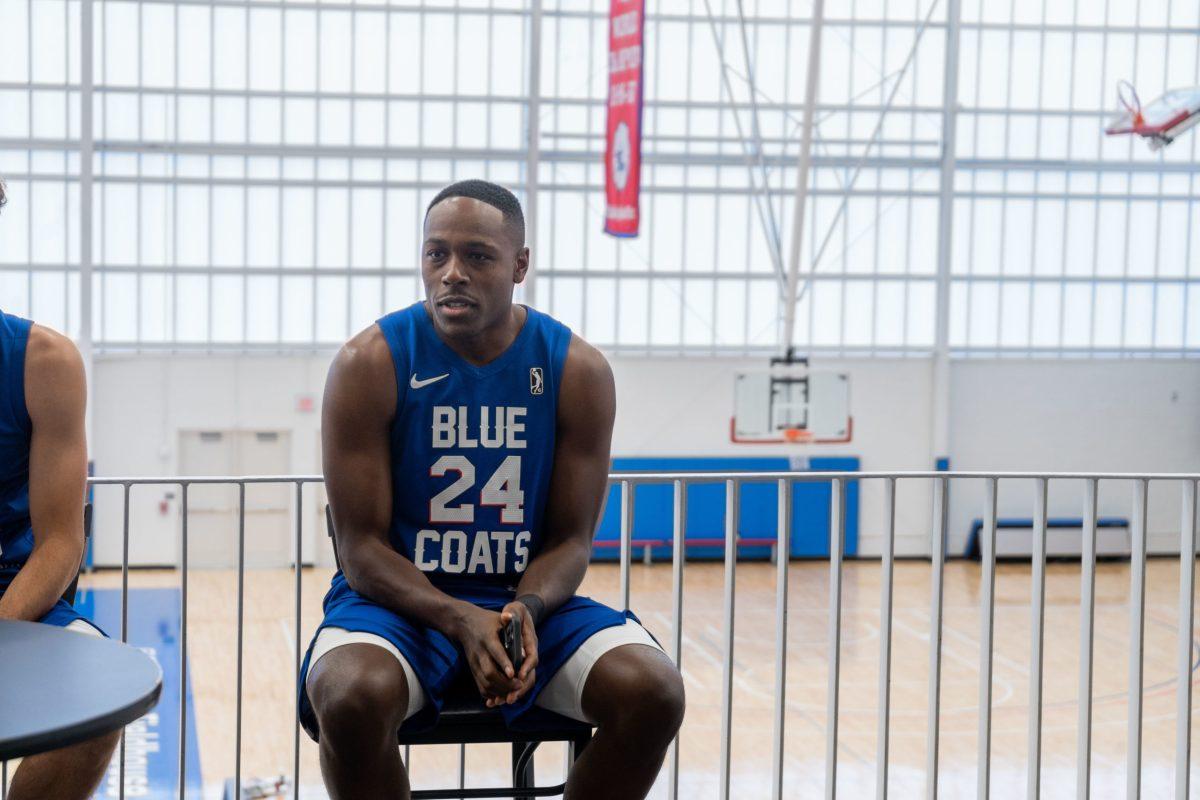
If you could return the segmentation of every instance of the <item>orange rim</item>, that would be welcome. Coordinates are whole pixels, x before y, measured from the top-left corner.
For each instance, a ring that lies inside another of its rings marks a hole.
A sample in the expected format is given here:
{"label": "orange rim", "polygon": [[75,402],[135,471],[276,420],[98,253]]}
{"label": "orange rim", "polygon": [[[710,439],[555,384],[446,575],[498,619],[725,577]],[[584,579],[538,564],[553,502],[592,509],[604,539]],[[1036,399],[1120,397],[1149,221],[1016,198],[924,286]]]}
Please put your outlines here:
{"label": "orange rim", "polygon": [[789,428],[784,430],[783,434],[785,441],[792,443],[808,442],[814,437],[809,431],[801,429]]}

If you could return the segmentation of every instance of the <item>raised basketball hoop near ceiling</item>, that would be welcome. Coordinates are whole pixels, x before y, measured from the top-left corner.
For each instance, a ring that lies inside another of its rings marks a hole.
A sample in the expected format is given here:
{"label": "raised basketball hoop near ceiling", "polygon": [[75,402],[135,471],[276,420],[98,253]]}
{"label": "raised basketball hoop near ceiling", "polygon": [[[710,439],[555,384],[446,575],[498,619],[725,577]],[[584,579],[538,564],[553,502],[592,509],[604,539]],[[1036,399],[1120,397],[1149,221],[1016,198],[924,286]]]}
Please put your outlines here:
{"label": "raised basketball hoop near ceiling", "polygon": [[1124,110],[1105,127],[1106,136],[1135,134],[1146,139],[1152,150],[1157,150],[1170,144],[1181,134],[1200,122],[1200,87],[1171,90],[1144,107],[1135,88],[1130,82],[1122,80],[1118,84],[1118,101]]}

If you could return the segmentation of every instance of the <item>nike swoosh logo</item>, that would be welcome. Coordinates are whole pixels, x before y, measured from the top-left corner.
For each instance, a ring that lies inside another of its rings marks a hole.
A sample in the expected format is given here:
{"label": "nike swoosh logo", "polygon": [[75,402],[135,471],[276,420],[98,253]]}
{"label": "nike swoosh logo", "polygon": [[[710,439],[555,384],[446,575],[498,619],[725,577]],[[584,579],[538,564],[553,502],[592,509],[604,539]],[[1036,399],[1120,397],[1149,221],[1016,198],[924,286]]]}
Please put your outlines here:
{"label": "nike swoosh logo", "polygon": [[414,372],[410,380],[410,387],[413,389],[419,389],[441,380],[449,376],[449,373],[447,373],[427,379],[419,380]]}

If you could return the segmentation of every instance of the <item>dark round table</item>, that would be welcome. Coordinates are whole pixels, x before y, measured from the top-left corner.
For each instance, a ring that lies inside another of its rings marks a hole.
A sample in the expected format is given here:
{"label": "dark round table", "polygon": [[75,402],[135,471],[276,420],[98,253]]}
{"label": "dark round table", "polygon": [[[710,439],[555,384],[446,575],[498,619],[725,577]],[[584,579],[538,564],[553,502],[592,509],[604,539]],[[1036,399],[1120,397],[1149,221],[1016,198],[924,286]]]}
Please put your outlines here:
{"label": "dark round table", "polygon": [[123,727],[146,713],[157,703],[162,687],[162,673],[157,663],[142,651],[122,643],[43,624],[0,620],[0,760],[22,757],[71,745]]}

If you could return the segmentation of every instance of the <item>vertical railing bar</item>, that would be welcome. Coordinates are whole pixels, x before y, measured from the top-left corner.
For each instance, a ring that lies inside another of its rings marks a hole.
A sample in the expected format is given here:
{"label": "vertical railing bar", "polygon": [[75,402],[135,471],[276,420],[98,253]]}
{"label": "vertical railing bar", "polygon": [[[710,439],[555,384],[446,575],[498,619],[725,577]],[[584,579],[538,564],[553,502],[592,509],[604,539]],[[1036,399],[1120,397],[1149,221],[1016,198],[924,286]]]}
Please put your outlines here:
{"label": "vertical railing bar", "polygon": [[1140,796],[1142,728],[1142,708],[1146,551],[1147,499],[1148,482],[1144,479],[1135,480],[1132,523],[1133,529],[1130,600],[1129,697],[1129,708],[1127,749],[1127,800],[1137,800]]}
{"label": "vertical railing bar", "polygon": [[[296,481],[296,531],[295,568],[296,572],[295,595],[294,675],[296,675],[295,696],[299,696],[300,684],[301,651],[300,647],[301,635],[301,583],[302,575],[303,481]],[[299,800],[300,782],[300,755],[299,738],[300,726],[298,706],[294,704],[293,749],[293,799]]]}
{"label": "vertical railing bar", "polygon": [[982,564],[981,587],[981,614],[979,709],[977,796],[980,800],[987,800],[990,795],[990,752],[994,611],[995,549],[998,481],[995,477],[986,479],[985,500],[985,520],[981,534]]}
{"label": "vertical railing bar", "polygon": [[1034,482],[1033,544],[1031,594],[1031,665],[1030,674],[1028,779],[1027,796],[1030,800],[1040,799],[1043,669],[1046,540],[1047,530],[1047,478],[1036,478]]}
{"label": "vertical railing bar", "polygon": [[180,800],[186,800],[186,730],[187,664],[188,660],[187,637],[188,581],[188,502],[189,484],[185,481],[180,484],[181,488],[182,519],[181,528],[181,610],[179,712],[179,762],[178,767]]}
{"label": "vertical railing bar", "polygon": [[788,582],[790,555],[791,515],[791,481],[781,478],[777,483],[777,534],[776,557],[777,561],[776,590],[776,653],[774,702],[772,796],[773,800],[783,800],[784,749],[785,739],[787,637],[788,629]]}
{"label": "vertical railing bar", "polygon": [[878,685],[878,700],[879,712],[877,742],[876,800],[886,800],[888,793],[888,771],[892,626],[896,484],[896,478],[886,478],[884,482],[884,498],[885,524],[883,548],[881,584],[880,645]]}
{"label": "vertical railing bar", "polygon": [[246,486],[244,482],[238,481],[239,497],[237,601],[237,633],[236,680],[235,747],[234,799],[241,800],[242,720],[243,704],[243,637],[244,615],[244,574],[245,570],[244,555],[246,507]]}
{"label": "vertical railing bar", "polygon": [[123,513],[122,558],[121,611],[121,643],[128,643],[128,590],[129,568],[129,534],[131,485],[123,482]]}
{"label": "vertical railing bar", "polygon": [[459,771],[458,780],[459,784],[458,788],[461,790],[465,789],[465,759],[466,753],[465,744],[460,744],[459,761]]}
{"label": "vertical railing bar", "polygon": [[724,640],[721,721],[720,800],[727,800],[730,796],[732,719],[733,656],[735,625],[735,590],[738,522],[739,512],[739,483],[729,478],[725,483],[726,492],[725,505],[724,603]]}
{"label": "vertical railing bar", "polygon": [[403,764],[406,770],[409,770],[410,764],[410,757],[411,745],[405,745],[404,749]]}
{"label": "vertical railing bar", "polygon": [[[121,600],[121,643],[128,643],[128,608],[129,544],[130,501],[131,485],[127,482],[122,484],[123,488],[122,567]],[[118,778],[118,800],[124,800],[125,791],[126,730],[123,726],[119,745]]]}
{"label": "vertical railing bar", "polygon": [[[687,506],[687,483],[680,480],[674,480],[673,487],[672,593],[673,597],[672,620],[672,654],[676,667],[681,670],[683,622],[683,570],[686,553],[685,547]],[[679,765],[680,755],[679,735],[678,732],[671,746],[669,766],[669,800],[678,800]]]}
{"label": "vertical railing bar", "polygon": [[944,560],[948,513],[948,478],[940,477],[933,482],[934,501],[931,558],[931,598],[927,743],[926,800],[936,800],[938,792],[940,722],[940,698]]}
{"label": "vertical railing bar", "polygon": [[628,480],[622,480],[620,486],[620,499],[621,503],[620,516],[620,592],[622,600],[622,608],[627,611],[630,606],[630,578],[631,544],[633,521],[633,488]]}
{"label": "vertical railing bar", "polygon": [[1090,796],[1091,731],[1095,593],[1096,531],[1098,484],[1097,479],[1088,479],[1085,483],[1085,496],[1083,512],[1081,587],[1080,591],[1081,627],[1078,724],[1077,729],[1077,800],[1087,800]]}
{"label": "vertical railing bar", "polygon": [[1191,665],[1193,642],[1195,561],[1196,545],[1196,515],[1197,483],[1191,479],[1183,483],[1180,547],[1180,595],[1178,656],[1176,750],[1176,800],[1188,800],[1190,785],[1190,768],[1192,704]]}
{"label": "vertical railing bar", "polygon": [[835,478],[831,481],[830,532],[829,652],[826,725],[827,729],[825,793],[826,800],[835,800],[836,796],[839,689],[840,681],[840,652],[842,543],[844,532],[844,478]]}

